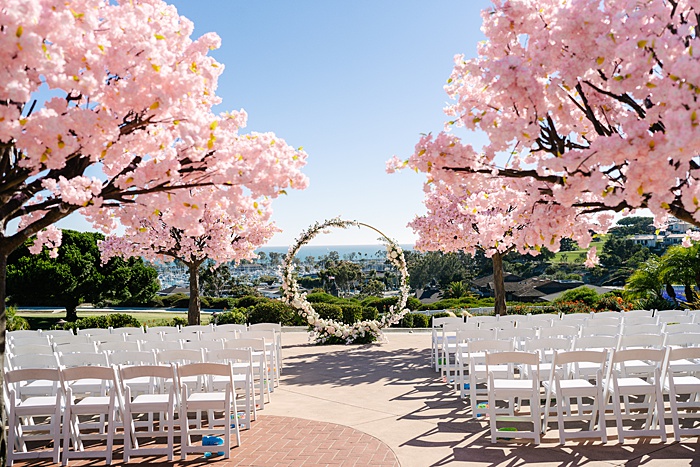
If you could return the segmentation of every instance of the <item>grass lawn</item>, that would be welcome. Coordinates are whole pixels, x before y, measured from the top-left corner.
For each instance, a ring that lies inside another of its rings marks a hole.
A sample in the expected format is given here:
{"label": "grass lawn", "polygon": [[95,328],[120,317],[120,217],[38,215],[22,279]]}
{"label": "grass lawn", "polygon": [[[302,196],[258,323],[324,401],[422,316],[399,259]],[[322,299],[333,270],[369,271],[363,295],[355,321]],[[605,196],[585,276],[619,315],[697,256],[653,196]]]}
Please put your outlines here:
{"label": "grass lawn", "polygon": [[[51,329],[57,322],[65,317],[65,312],[61,312],[55,313],[43,311],[21,311],[16,314],[28,320],[31,329]],[[144,325],[153,325],[162,320],[169,320],[175,317],[187,318],[186,312],[153,312],[137,311],[129,314],[137,319]],[[94,312],[78,309],[78,318],[101,315],[109,312]],[[208,324],[211,314],[200,314],[201,324]]]}
{"label": "grass lawn", "polygon": [[589,249],[595,246],[599,255],[602,251],[603,245],[605,241],[606,235],[596,235],[590,245],[588,249],[583,249],[572,251],[568,251],[555,253],[555,255],[551,262],[554,263],[569,263],[584,264]]}

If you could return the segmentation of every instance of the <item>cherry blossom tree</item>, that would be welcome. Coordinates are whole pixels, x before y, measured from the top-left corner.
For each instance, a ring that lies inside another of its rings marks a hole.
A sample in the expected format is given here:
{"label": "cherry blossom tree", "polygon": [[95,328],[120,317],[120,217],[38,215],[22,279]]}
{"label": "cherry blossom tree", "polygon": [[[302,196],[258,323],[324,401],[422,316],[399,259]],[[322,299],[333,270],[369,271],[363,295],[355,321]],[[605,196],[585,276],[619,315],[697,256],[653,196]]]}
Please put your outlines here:
{"label": "cherry blossom tree", "polygon": [[[495,179],[491,179],[487,191],[472,193],[457,183],[451,185],[439,180],[425,185],[427,214],[416,218],[409,224],[419,236],[415,248],[425,251],[439,250],[444,252],[463,251],[473,255],[478,249],[492,259],[494,274],[495,314],[506,314],[505,287],[503,273],[503,258],[508,252],[516,250],[523,254],[538,255],[543,246],[558,252],[561,239],[576,236],[584,239],[586,246],[591,240],[590,234],[581,223],[569,223],[571,216],[561,205],[540,203],[538,198],[533,198],[526,193],[516,191]],[[543,234],[553,230],[558,232],[557,236],[547,237]]]}
{"label": "cherry blossom tree", "polygon": [[[263,162],[275,170],[254,174],[241,169],[241,157],[276,157],[278,152],[262,145],[276,145],[274,137],[239,136],[237,130],[245,125],[245,112],[214,114],[211,107],[222,102],[216,95],[217,81],[224,67],[207,54],[220,45],[218,35],[211,33],[192,40],[193,24],[161,0],[71,0],[63,2],[48,0],[5,0],[0,6],[0,166],[0,365],[4,357],[6,264],[9,253],[35,234],[34,252],[46,245],[54,250],[60,243],[60,233],[52,224],[78,210],[106,232],[116,225],[110,209],[129,204],[142,213],[163,212],[170,225],[188,234],[202,234],[203,206],[210,206],[220,197],[229,197],[228,214],[234,220],[239,214],[239,199],[268,193],[268,186],[303,186],[305,179],[300,173],[290,178],[288,168],[304,160],[305,154],[299,151],[290,159]],[[196,187],[215,187],[211,190],[189,191]],[[234,152],[247,144],[248,153]]]}
{"label": "cherry blossom tree", "polygon": [[[654,1],[616,0],[601,2],[597,0],[494,0],[494,7],[483,12],[483,31],[487,39],[479,45],[476,59],[455,56],[455,66],[445,88],[452,101],[447,107],[447,132],[422,137],[409,161],[391,160],[392,168],[405,164],[426,173],[430,182],[440,181],[474,194],[489,193],[494,185],[503,185],[525,197],[529,206],[546,205],[558,215],[558,223],[539,215],[531,218],[546,243],[563,236],[562,224],[576,225],[573,238],[587,244],[590,229],[603,233],[610,226],[609,217],[590,216],[596,213],[628,213],[640,208],[650,208],[658,225],[671,215],[700,227],[699,174],[700,133],[697,98],[700,92],[697,27],[700,15],[696,2],[681,0]],[[454,127],[483,133],[489,142],[479,151],[450,132]],[[518,236],[513,238],[519,249],[533,245],[532,236]],[[514,204],[513,200],[502,200],[491,205],[503,211]]]}

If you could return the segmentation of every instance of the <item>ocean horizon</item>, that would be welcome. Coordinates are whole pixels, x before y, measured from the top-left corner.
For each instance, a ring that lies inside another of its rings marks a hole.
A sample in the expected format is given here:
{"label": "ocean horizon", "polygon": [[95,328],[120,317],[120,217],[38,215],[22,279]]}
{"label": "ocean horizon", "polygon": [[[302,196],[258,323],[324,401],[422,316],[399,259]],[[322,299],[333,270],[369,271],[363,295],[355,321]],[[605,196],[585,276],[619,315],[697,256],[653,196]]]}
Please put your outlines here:
{"label": "ocean horizon", "polygon": [[[332,251],[337,251],[342,260],[345,256],[355,252],[356,259],[371,259],[384,258],[386,254],[386,246],[382,243],[367,245],[303,245],[298,252],[297,256],[300,260],[310,256],[317,258],[328,255]],[[273,252],[282,254],[286,254],[289,250],[289,246],[266,246],[255,250],[256,253],[263,252],[267,254]],[[413,250],[413,244],[400,244],[402,249],[408,251]]]}

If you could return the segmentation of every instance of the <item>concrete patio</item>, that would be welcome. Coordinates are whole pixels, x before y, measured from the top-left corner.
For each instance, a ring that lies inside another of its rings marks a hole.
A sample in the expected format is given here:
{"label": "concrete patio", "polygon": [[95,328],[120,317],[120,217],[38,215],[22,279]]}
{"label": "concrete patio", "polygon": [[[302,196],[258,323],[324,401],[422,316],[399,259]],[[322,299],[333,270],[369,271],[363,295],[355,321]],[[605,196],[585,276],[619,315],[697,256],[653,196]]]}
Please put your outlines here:
{"label": "concrete patio", "polygon": [[[669,442],[663,443],[658,439],[629,439],[618,445],[613,421],[608,419],[609,442],[576,441],[560,446],[556,430],[550,430],[539,445],[502,440],[495,444],[490,443],[487,422],[471,420],[467,406],[439,377],[429,366],[430,333],[388,333],[389,343],[361,346],[318,346],[309,344],[306,332],[286,332],[282,334],[284,367],[281,383],[251,429],[242,432],[242,445],[232,449],[230,460],[191,455],[186,462],[179,461],[179,450],[176,446],[175,461],[169,465],[268,466],[320,466],[324,465],[424,467],[450,465],[515,466],[527,464],[579,466],[644,465],[700,465],[700,443],[698,438],[684,438],[681,443],[672,442],[672,429],[668,424]],[[131,464],[143,463],[157,465],[168,464],[165,458],[133,458]],[[70,461],[70,465],[105,465],[103,460]],[[121,447],[117,445],[113,465],[122,465]],[[32,462],[19,462],[15,465],[53,465],[49,460]]]}

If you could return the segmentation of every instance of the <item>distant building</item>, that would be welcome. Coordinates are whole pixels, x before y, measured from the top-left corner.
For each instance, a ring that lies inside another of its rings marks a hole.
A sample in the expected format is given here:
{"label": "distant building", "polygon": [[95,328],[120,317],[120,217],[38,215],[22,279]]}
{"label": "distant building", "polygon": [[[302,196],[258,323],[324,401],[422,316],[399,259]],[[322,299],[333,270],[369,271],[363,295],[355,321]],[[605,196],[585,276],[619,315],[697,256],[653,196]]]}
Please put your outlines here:
{"label": "distant building", "polygon": [[[655,235],[634,235],[629,238],[636,244],[644,246],[648,248],[656,248],[659,240],[659,236],[654,234]],[[663,242],[663,237],[661,237],[661,238]]]}
{"label": "distant building", "polygon": [[[523,279],[515,274],[504,273],[504,282],[506,297],[506,301],[532,302],[543,301],[545,296],[575,288],[584,284],[580,281],[553,280],[536,278]],[[472,286],[483,296],[493,297],[495,294],[494,287],[493,274],[476,279],[472,282]]]}

